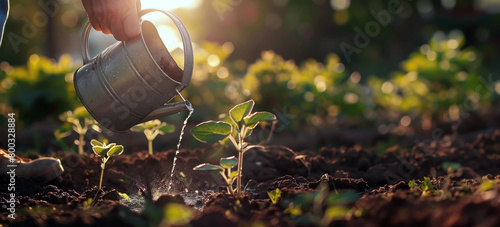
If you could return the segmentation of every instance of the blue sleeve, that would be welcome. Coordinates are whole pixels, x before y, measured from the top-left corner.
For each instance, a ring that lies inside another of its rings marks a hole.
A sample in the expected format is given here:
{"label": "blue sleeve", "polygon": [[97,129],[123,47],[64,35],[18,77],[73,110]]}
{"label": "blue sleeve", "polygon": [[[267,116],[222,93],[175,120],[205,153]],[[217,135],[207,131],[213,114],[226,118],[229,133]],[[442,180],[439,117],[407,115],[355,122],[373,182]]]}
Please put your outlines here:
{"label": "blue sleeve", "polygon": [[0,0],[0,45],[1,47],[2,39],[4,31],[5,24],[8,16],[9,8],[9,4],[8,0]]}

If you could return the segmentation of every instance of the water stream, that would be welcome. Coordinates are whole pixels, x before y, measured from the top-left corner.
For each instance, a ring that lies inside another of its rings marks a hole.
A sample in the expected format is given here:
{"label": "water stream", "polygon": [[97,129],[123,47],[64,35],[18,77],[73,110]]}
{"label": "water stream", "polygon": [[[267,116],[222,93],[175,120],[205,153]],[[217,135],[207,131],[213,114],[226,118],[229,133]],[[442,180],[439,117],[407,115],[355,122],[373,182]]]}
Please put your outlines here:
{"label": "water stream", "polygon": [[171,189],[173,182],[173,178],[176,165],[177,157],[178,153],[179,154],[181,143],[186,125],[187,125],[188,120],[191,116],[194,110],[195,109],[190,109],[189,113],[185,120],[181,129],[181,130],[178,143],[177,146],[177,148],[174,156],[173,163],[171,171],[169,180],[169,184],[167,192],[171,193]]}

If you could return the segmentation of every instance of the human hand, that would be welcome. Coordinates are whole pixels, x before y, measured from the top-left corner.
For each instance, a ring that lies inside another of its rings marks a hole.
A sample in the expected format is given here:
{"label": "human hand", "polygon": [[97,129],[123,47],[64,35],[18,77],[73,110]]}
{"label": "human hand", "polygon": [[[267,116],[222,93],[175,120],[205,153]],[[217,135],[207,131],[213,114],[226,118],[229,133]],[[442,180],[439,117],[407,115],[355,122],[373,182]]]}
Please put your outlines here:
{"label": "human hand", "polygon": [[123,41],[136,36],[140,34],[140,20],[136,12],[140,9],[140,0],[82,0],[82,3],[88,15],[91,24],[96,31],[101,31],[105,34],[113,34],[114,38],[119,41]]}

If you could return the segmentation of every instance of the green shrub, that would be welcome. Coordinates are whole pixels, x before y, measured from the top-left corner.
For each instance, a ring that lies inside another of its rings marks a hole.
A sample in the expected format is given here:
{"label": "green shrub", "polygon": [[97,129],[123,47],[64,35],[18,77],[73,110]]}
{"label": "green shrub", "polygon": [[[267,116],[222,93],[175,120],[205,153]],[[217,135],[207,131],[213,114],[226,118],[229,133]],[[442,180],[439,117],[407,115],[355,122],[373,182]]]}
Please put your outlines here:
{"label": "green shrub", "polygon": [[73,109],[79,101],[75,93],[72,81],[72,74],[75,68],[69,55],[63,55],[57,63],[45,57],[36,55],[31,55],[26,66],[12,67],[5,67],[6,74],[1,83],[5,90],[0,91],[1,100],[6,102],[14,111],[18,112],[19,120],[27,124],[31,124],[38,121],[41,121],[49,117],[56,119],[58,115],[65,111]]}

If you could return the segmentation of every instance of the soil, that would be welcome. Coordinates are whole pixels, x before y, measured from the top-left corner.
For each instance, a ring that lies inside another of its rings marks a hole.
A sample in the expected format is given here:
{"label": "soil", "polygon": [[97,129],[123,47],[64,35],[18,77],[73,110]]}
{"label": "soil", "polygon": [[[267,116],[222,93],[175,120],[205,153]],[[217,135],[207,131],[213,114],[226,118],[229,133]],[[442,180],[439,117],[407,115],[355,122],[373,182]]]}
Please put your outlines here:
{"label": "soil", "polygon": [[[324,147],[317,152],[303,150],[294,154],[284,147],[272,146],[264,151],[252,150],[245,154],[243,182],[247,183],[245,196],[239,199],[226,193],[223,181],[216,173],[193,171],[193,167],[204,162],[217,163],[221,156],[220,147],[214,146],[199,149],[181,150],[177,161],[176,172],[171,195],[168,191],[169,175],[175,151],[156,152],[152,157],[146,151],[114,157],[108,161],[104,175],[103,190],[98,193],[94,205],[89,206],[89,200],[96,195],[101,170],[99,161],[93,154],[81,156],[60,152],[53,155],[60,158],[66,171],[61,177],[45,185],[38,185],[27,179],[16,178],[16,220],[9,219],[5,210],[9,196],[6,187],[0,187],[1,222],[8,226],[143,226],[154,222],[150,212],[144,211],[144,201],[151,198],[157,208],[170,204],[183,204],[194,208],[194,215],[190,221],[190,226],[500,226],[500,138],[500,129],[490,133],[477,135],[475,140],[467,142],[458,137],[446,136],[440,139],[405,147],[396,145],[379,154],[359,146],[334,148]],[[281,199],[276,205],[271,203],[267,192],[281,189]],[[424,185],[424,177],[431,177],[429,189],[410,184]],[[8,176],[0,175],[1,185],[6,185],[9,180]],[[119,194],[125,192],[130,198],[129,202]],[[444,169],[450,163],[461,167]],[[150,207],[145,209],[150,211],[155,209]]]}

